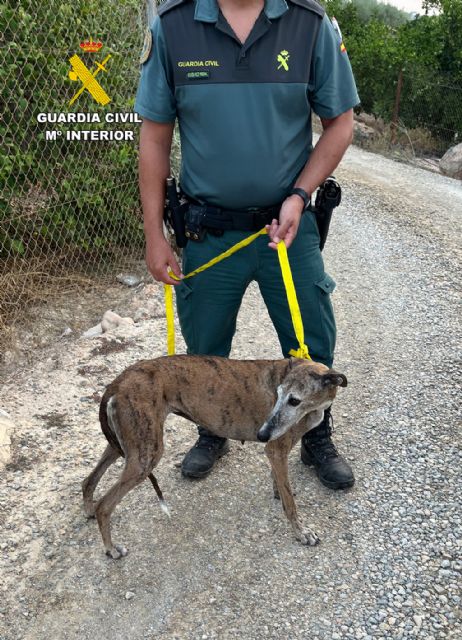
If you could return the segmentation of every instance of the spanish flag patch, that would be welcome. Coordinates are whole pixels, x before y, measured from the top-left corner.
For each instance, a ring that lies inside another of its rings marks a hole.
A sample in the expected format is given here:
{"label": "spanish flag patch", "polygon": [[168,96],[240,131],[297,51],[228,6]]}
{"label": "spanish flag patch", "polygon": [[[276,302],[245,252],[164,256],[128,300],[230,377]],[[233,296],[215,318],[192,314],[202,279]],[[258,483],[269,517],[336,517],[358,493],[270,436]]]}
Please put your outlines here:
{"label": "spanish flag patch", "polygon": [[343,42],[341,42],[340,46],[340,50],[343,54],[344,53],[346,52],[346,48]]}

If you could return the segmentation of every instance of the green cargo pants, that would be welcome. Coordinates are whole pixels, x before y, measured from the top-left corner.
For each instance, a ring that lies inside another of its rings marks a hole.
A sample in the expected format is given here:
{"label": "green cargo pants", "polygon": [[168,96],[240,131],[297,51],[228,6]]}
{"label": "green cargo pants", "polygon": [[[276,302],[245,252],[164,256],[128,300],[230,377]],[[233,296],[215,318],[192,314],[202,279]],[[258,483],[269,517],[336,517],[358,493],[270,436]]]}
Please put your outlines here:
{"label": "green cargo pants", "polygon": [[[299,346],[294,332],[279,264],[277,252],[268,247],[269,237],[264,235],[233,255],[190,279],[184,281],[176,287],[177,310],[181,328],[189,354],[228,356],[235,331],[237,316],[245,290],[252,280],[257,282],[278,336],[284,357],[288,357],[289,351]],[[323,260],[319,248],[319,236],[314,215],[308,211],[302,217],[297,236],[289,249],[288,254],[304,326],[305,340],[313,360],[332,366],[336,336],[335,323],[330,296],[335,287],[335,282],[324,270]],[[204,242],[189,241],[183,253],[183,272],[188,273],[251,234],[243,231],[226,231],[220,238],[207,233]]]}

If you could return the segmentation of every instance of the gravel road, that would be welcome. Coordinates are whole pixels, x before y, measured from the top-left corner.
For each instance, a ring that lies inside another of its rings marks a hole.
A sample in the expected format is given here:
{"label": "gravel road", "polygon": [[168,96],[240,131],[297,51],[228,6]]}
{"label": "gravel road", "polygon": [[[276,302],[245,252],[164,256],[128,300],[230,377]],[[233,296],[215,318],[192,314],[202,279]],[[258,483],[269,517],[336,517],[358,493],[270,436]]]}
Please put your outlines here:
{"label": "gravel road", "polygon": [[[344,202],[333,223],[325,254],[328,271],[339,284],[333,297],[339,329],[336,367],[348,376],[349,386],[338,395],[334,409],[337,446],[353,464],[358,482],[350,492],[332,492],[319,485],[312,471],[301,465],[298,449],[291,456],[290,465],[300,513],[323,540],[317,548],[302,547],[294,538],[274,497],[262,445],[235,443],[212,475],[199,483],[183,480],[177,464],[196,437],[193,427],[178,417],[167,422],[167,449],[156,474],[173,514],[170,521],[161,511],[149,483],[128,495],[113,517],[114,538],[131,548],[128,557],[116,562],[106,559],[96,524],[84,518],[79,485],[106,446],[97,421],[97,397],[113,376],[138,358],[162,355],[166,347],[160,288],[153,285],[134,292],[131,301],[116,309],[123,315],[138,315],[140,322],[108,340],[64,338],[36,357],[32,366],[17,371],[0,389],[0,406],[15,420],[14,461],[2,475],[0,514],[0,639],[5,640],[245,639],[278,638],[314,640],[461,638],[462,511],[460,481],[462,457],[459,407],[461,370],[459,364],[461,183],[352,148],[337,173],[344,187]],[[279,358],[275,335],[257,290],[251,286],[243,304],[232,356]],[[119,469],[113,469],[102,485],[107,488]]]}

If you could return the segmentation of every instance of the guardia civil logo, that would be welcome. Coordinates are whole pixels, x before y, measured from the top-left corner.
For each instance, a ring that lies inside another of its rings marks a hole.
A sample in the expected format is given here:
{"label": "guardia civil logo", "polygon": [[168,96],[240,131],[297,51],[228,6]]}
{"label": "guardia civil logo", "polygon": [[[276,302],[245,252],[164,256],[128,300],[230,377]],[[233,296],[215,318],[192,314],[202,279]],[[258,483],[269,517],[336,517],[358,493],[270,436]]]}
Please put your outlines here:
{"label": "guardia civil logo", "polygon": [[[95,61],[95,67],[90,70],[76,53],[69,60],[72,68],[68,73],[69,78],[74,82],[81,82],[80,88],[70,101],[68,105],[72,105],[83,92],[87,90],[96,102],[104,106],[109,103],[111,99],[97,80],[96,77],[100,71],[107,72],[106,65],[111,56],[110,54],[106,56],[102,62]],[[94,42],[91,37],[90,40],[79,44],[83,51],[93,53],[98,52],[103,46],[100,41]]]}
{"label": "guardia civil logo", "polygon": [[289,71],[289,67],[288,62],[290,55],[288,51],[287,50],[283,50],[278,54],[277,58],[277,62],[279,62],[279,66],[276,68],[279,70],[283,69],[285,72]]}

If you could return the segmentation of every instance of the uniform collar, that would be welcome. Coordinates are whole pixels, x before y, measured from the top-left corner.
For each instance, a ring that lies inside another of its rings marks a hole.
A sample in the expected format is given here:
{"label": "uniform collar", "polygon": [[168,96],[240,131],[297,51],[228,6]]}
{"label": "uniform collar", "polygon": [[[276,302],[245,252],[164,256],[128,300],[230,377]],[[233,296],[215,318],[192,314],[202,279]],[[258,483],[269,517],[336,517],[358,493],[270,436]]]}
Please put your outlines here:
{"label": "uniform collar", "polygon": [[[195,0],[196,5],[195,10],[194,19],[203,22],[216,23],[219,15],[219,8],[217,0]],[[264,11],[268,19],[276,19],[282,16],[288,9],[288,5],[286,0],[265,0]]]}

